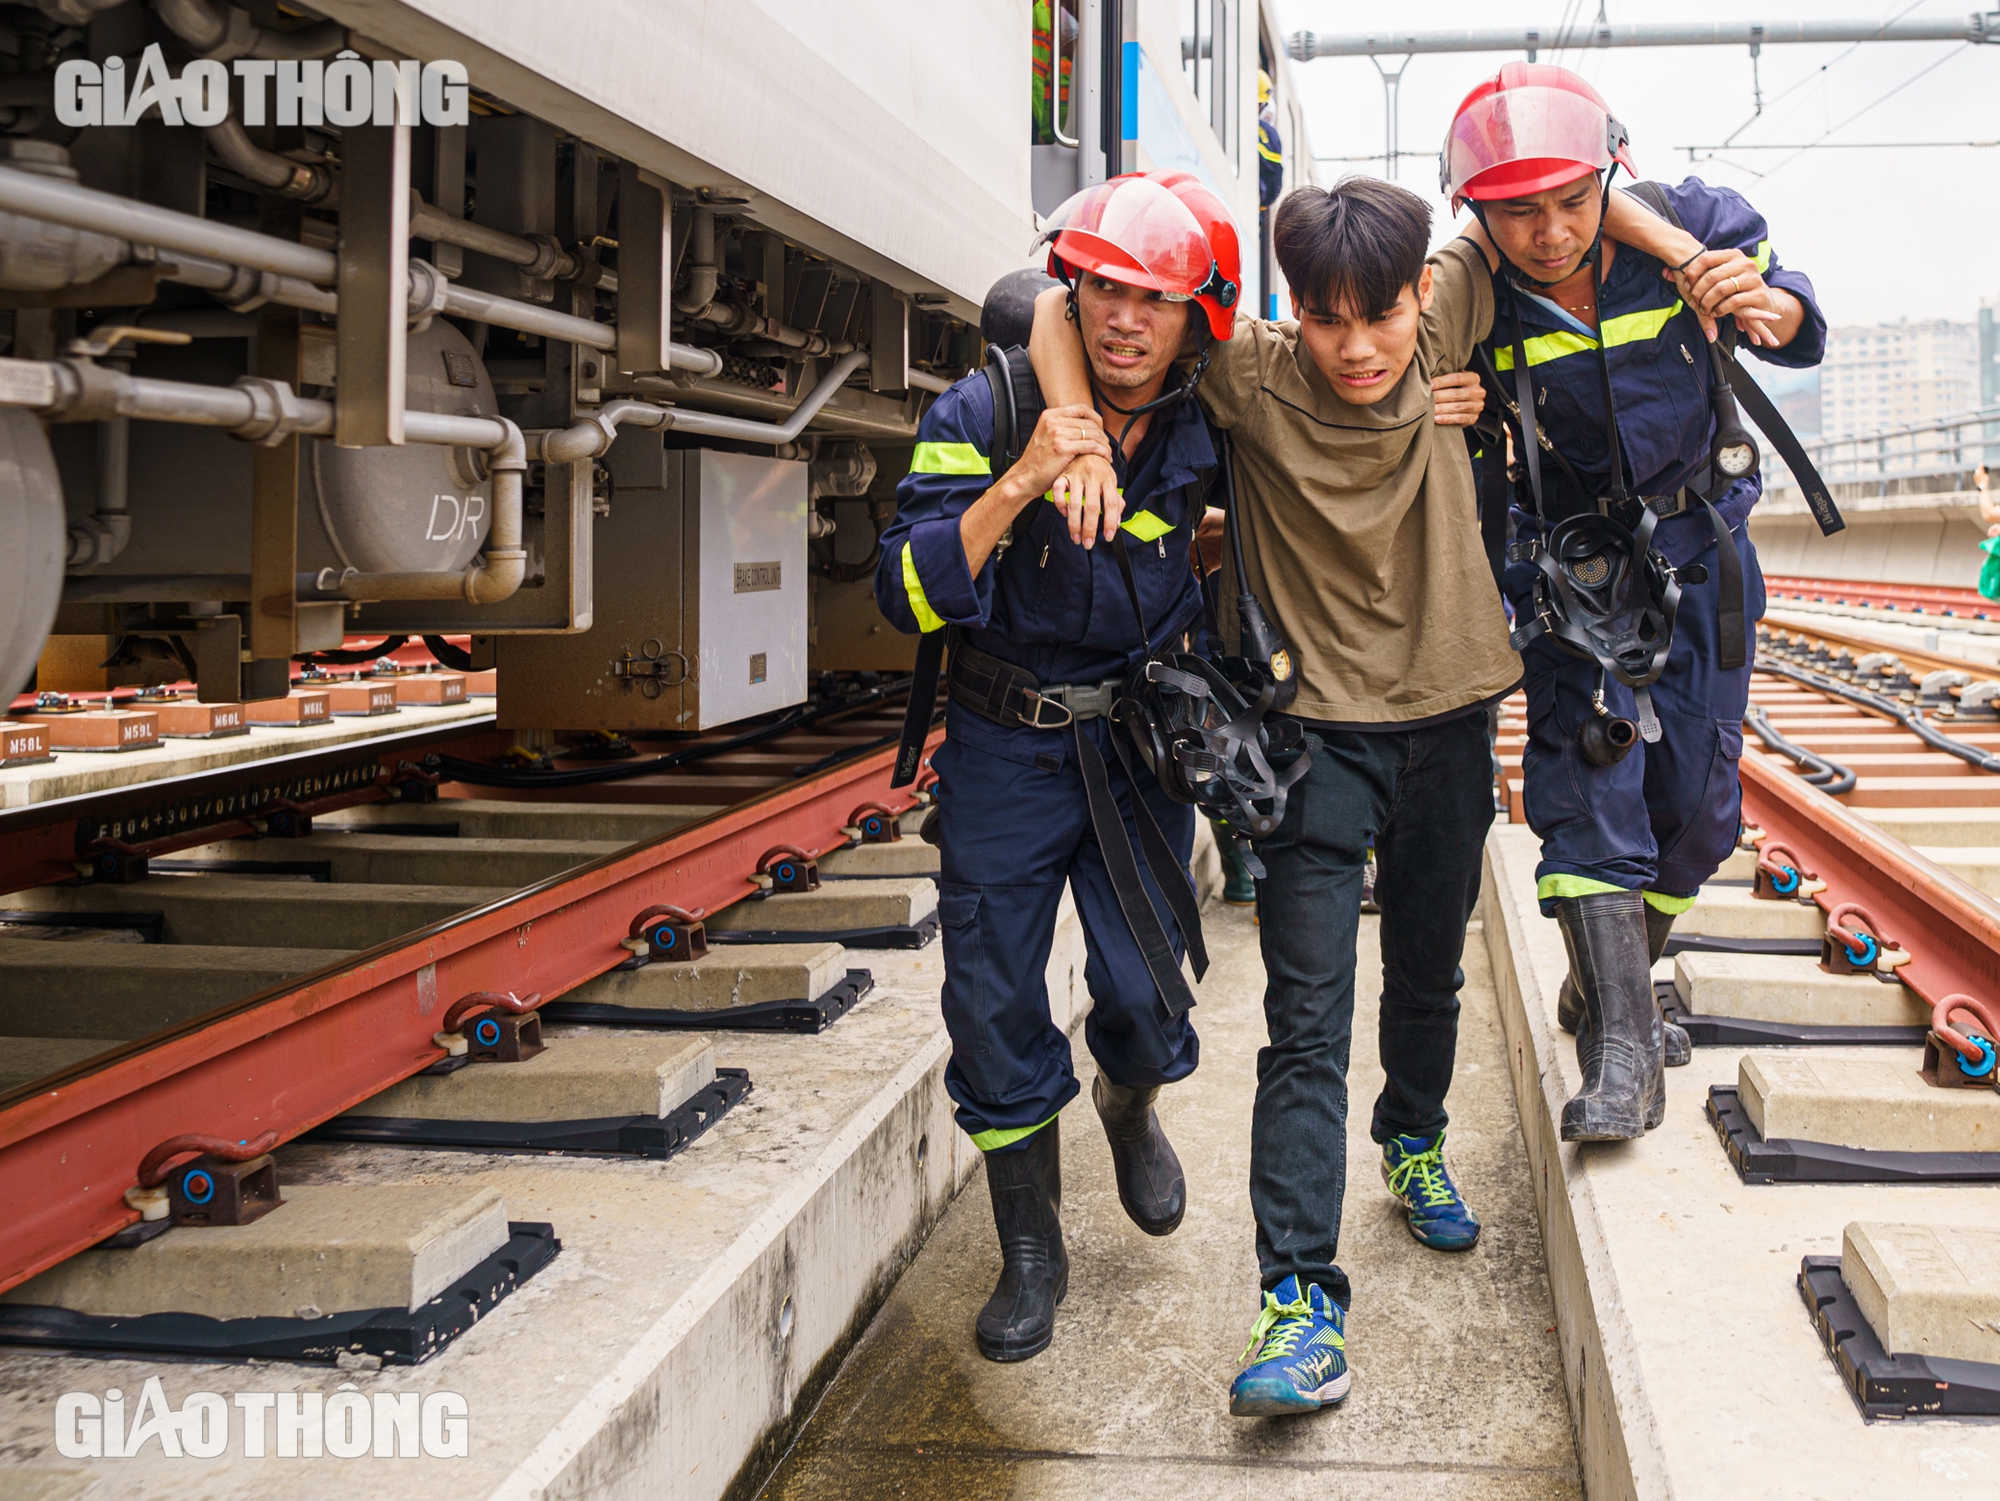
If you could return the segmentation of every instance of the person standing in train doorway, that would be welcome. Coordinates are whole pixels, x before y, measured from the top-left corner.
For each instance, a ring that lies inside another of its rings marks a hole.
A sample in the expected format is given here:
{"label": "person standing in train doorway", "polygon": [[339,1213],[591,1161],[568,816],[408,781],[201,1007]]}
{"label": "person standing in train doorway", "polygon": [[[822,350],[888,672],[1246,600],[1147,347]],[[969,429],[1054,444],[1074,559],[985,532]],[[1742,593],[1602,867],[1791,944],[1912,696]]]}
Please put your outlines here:
{"label": "person standing in train doorway", "polygon": [[[1193,807],[1167,798],[1150,769],[1113,738],[1109,715],[1132,665],[1199,625],[1203,597],[1189,556],[1217,460],[1206,424],[1174,362],[1195,324],[1224,338],[1240,272],[1231,245],[1225,263],[1180,197],[1154,181],[1127,178],[1078,193],[1049,218],[1049,271],[1064,280],[1093,343],[1095,376],[1130,415],[1111,437],[1090,402],[1044,409],[1023,349],[993,348],[986,368],[954,384],[926,413],[875,575],[879,608],[903,632],[950,633],[948,736],[937,756],[944,1017],[953,1043],[945,1080],[959,1124],[982,1153],[1004,1268],[975,1326],[979,1350],[993,1361],[1027,1360],[1048,1346],[1069,1276],[1062,1231],[1059,1114],[1079,1091],[1067,1035],[1052,1020],[1045,974],[1064,889],[1072,891],[1088,951],[1086,1040],[1098,1067],[1091,1096],[1110,1143],[1122,1207],[1148,1235],[1172,1234],[1186,1211],[1185,1177],[1154,1108],[1161,1089],[1191,1075],[1200,1056],[1182,955],[1199,977],[1207,965],[1191,878]],[[1044,496],[1059,471],[1086,453],[1116,470],[1131,502],[1113,546],[1087,547]],[[934,681],[913,689],[912,704],[934,701]]]}
{"label": "person standing in train doorway", "polygon": [[[1741,730],[1764,586],[1746,520],[1760,493],[1757,445],[1736,410],[1740,398],[1783,452],[1797,443],[1732,357],[1739,332],[1760,359],[1797,368],[1820,362],[1827,328],[1808,278],[1779,264],[1765,220],[1738,194],[1691,178],[1672,188],[1646,182],[1614,192],[1616,171],[1634,172],[1624,129],[1588,82],[1560,66],[1510,63],[1465,96],[1440,155],[1443,193],[1475,215],[1467,231],[1493,262],[1494,326],[1477,353],[1493,420],[1508,425],[1518,462],[1505,589],[1514,606],[1529,710],[1522,788],[1528,822],[1543,842],[1536,887],[1543,912],[1560,923],[1571,966],[1557,1006],[1561,1026],[1575,1033],[1583,1088],[1562,1110],[1561,1137],[1571,1142],[1637,1139],[1664,1118],[1666,1065],[1688,1062],[1688,1037],[1661,1017],[1650,975],[1675,922],[1734,847],[1739,829]],[[1652,208],[1645,244],[1626,233],[1634,197]]]}

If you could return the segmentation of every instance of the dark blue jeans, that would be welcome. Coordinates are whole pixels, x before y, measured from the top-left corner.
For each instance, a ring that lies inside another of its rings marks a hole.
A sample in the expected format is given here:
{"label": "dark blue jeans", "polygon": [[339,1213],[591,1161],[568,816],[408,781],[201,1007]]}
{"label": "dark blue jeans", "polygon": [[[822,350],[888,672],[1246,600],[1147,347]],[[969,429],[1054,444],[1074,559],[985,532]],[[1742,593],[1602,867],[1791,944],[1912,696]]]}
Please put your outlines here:
{"label": "dark blue jeans", "polygon": [[1265,1005],[1270,1044],[1259,1051],[1250,1184],[1262,1284],[1267,1291],[1292,1274],[1322,1284],[1344,1307],[1351,1301],[1348,1280],[1335,1264],[1345,1183],[1349,1064],[1361,890],[1367,847],[1374,843],[1383,974],[1378,1046],[1387,1081],[1373,1111],[1371,1134],[1377,1143],[1399,1134],[1430,1136],[1446,1126],[1445,1098],[1453,1075],[1465,930],[1479,892],[1482,845],[1495,813],[1486,715],[1477,712],[1412,732],[1317,732],[1309,738],[1313,767],[1294,789],[1280,830],[1257,847],[1269,874],[1259,885],[1260,936],[1267,977]]}

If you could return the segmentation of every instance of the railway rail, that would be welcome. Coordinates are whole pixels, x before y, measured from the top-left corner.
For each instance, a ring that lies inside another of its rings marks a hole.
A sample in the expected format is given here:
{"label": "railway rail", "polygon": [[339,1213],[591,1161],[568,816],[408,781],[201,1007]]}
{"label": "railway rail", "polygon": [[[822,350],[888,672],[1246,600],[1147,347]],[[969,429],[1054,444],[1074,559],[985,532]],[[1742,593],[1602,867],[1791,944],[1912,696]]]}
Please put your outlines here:
{"label": "railway rail", "polygon": [[[791,851],[806,867],[844,847],[900,835],[896,820],[928,797],[887,785],[907,684],[861,679],[806,708],[721,732],[656,743],[601,736],[526,769],[504,765],[509,739],[481,718],[10,811],[0,822],[0,935],[38,932],[33,924],[160,934],[160,907],[193,943],[148,943],[137,954],[187,958],[219,943],[290,949],[298,971],[0,1092],[0,1185],[16,1207],[0,1237],[0,1292],[140,1222],[141,1161],[176,1136],[249,1143],[266,1153],[448,1057],[446,1015],[465,998],[537,997],[544,1004],[633,959],[652,929],[666,935],[770,889],[778,851]],[[13,963],[102,954],[97,945],[3,940]]]}

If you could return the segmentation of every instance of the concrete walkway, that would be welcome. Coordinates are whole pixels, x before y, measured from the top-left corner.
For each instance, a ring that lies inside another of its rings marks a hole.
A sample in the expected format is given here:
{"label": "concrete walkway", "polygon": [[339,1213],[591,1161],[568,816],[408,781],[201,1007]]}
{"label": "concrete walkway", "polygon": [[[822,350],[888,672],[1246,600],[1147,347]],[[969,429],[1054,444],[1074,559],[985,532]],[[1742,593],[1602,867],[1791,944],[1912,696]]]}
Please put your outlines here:
{"label": "concrete walkway", "polygon": [[1032,1362],[1001,1367],[978,1357],[970,1327],[999,1270],[987,1192],[975,1175],[893,1293],[763,1496],[772,1501],[881,1497],[1055,1501],[1115,1494],[1278,1501],[1339,1496],[1345,1501],[1446,1497],[1477,1501],[1581,1496],[1561,1377],[1550,1294],[1484,944],[1476,927],[1470,938],[1450,1159],[1487,1227],[1477,1250],[1454,1258],[1418,1247],[1380,1182],[1366,1116],[1381,1079],[1373,1043],[1380,968],[1373,917],[1364,920],[1346,1219],[1341,1258],[1357,1289],[1348,1343],[1356,1384],[1342,1408],[1301,1419],[1237,1420],[1227,1414],[1227,1391],[1258,1304],[1253,1235],[1246,1185],[1256,1051],[1263,1039],[1261,961],[1249,912],[1212,906],[1206,916],[1213,967],[1199,994],[1203,1063],[1194,1078],[1163,1096],[1162,1117],[1187,1169],[1191,1203],[1184,1226],[1168,1240],[1150,1240],[1126,1220],[1116,1198],[1107,1147],[1088,1100],[1088,1052],[1076,1042],[1086,1093],[1064,1114],[1064,1221],[1073,1268],[1053,1347]]}

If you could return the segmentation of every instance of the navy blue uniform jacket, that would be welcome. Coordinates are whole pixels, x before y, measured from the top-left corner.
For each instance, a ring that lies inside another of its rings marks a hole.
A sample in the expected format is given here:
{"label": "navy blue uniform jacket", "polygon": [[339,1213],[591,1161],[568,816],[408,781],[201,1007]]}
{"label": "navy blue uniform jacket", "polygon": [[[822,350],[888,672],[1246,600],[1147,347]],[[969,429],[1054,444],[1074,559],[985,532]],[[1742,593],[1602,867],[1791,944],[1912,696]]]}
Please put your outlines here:
{"label": "navy blue uniform jacket", "polygon": [[[1633,496],[1667,495],[1703,478],[1714,424],[1708,401],[1712,379],[1699,320],[1679,299],[1659,260],[1621,244],[1599,294],[1599,336],[1496,275],[1496,309],[1491,333],[1484,344],[1508,399],[1515,398],[1513,314],[1518,310],[1533,384],[1539,424],[1593,493],[1577,497],[1559,467],[1544,451],[1539,465],[1554,520],[1612,494],[1597,337],[1603,337],[1616,400],[1627,493]],[[1710,248],[1740,247],[1769,283],[1792,294],[1804,305],[1805,319],[1791,343],[1778,351],[1760,348],[1741,338],[1737,347],[1773,364],[1801,368],[1817,365],[1825,353],[1826,325],[1808,277],[1780,264],[1763,217],[1738,193],[1691,178],[1665,190],[1684,228]],[[1658,528],[1656,545],[1678,566],[1714,544],[1707,517],[1698,512],[1667,519]],[[1762,491],[1753,477],[1710,496],[1733,530],[1740,527]],[[1517,455],[1522,452],[1522,434],[1510,417]],[[1523,482],[1517,498],[1525,507],[1532,497]]]}

